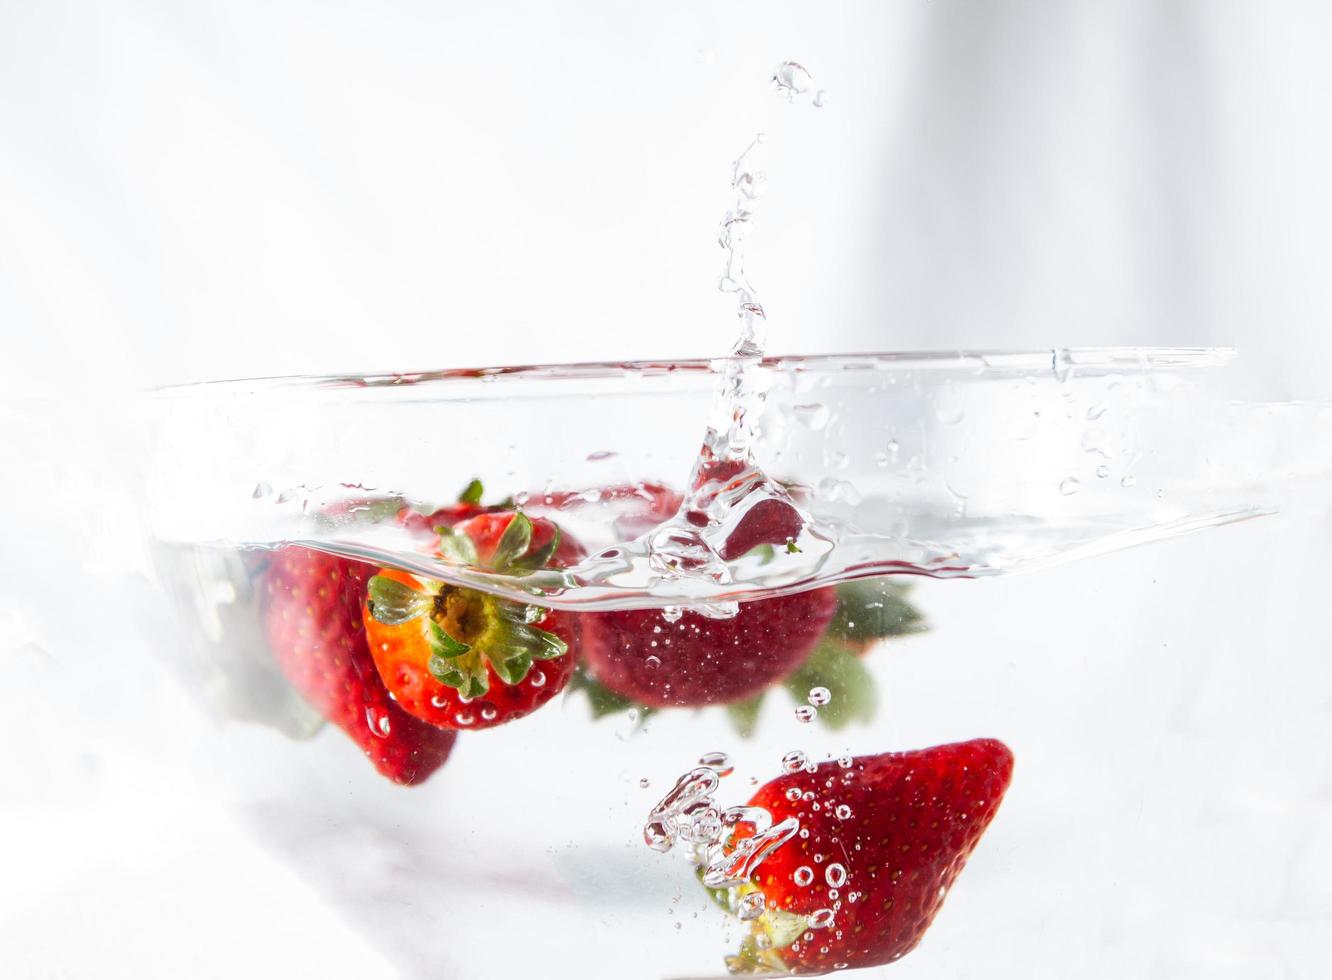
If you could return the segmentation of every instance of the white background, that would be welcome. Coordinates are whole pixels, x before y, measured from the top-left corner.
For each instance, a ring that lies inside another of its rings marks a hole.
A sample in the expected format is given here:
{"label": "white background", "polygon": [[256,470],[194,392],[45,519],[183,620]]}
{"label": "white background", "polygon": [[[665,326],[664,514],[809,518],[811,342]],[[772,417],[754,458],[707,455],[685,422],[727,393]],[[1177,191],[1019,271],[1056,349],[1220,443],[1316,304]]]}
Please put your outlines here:
{"label": "white background", "polygon": [[[714,354],[730,342],[730,304],[712,289],[721,263],[715,240],[731,160],[760,127],[770,131],[770,191],[753,238],[750,269],[769,311],[775,352],[1122,344],[1236,344],[1250,390],[1271,398],[1329,397],[1332,229],[1332,10],[1318,2],[1100,2],[688,3],[9,3],[0,6],[0,378],[5,395],[58,395],[214,377]],[[0,959],[23,976],[234,976],[247,969],[337,977],[426,974],[346,923],[319,877],[276,857],[197,789],[195,739],[207,737],[188,700],[140,656],[166,633],[120,636],[117,622],[164,623],[127,534],[98,515],[96,473],[49,441],[37,466],[7,450],[7,488],[32,477],[78,482],[81,509],[5,508],[0,604],[0,703],[11,732],[0,760]],[[1280,670],[1314,683],[1288,747],[1327,737],[1325,624],[1272,596],[1316,598],[1320,552],[1286,529],[1285,566],[1259,606],[1283,621],[1209,626],[1234,661],[1207,689],[1214,702],[1243,697],[1256,644],[1287,653]],[[1326,936],[1332,902],[1308,870],[1332,863],[1327,836],[1299,840],[1263,914],[1297,916],[1284,974],[1261,943],[1175,963],[1174,975],[1302,976],[1299,942]],[[1271,561],[1269,539],[1248,527],[1209,549],[1205,576],[1182,543],[1112,559],[1116,581],[1164,580],[1235,608],[1251,596],[1233,570]],[[831,95],[823,110],[779,106],[764,82],[783,58],[800,60]],[[1079,595],[1115,609],[1125,594],[1079,565],[1057,592],[1074,632]],[[1039,617],[1044,587],[1001,584],[985,602]],[[1126,647],[1122,678],[1154,676],[1157,639]],[[7,407],[0,439],[34,438],[23,408]],[[59,589],[86,580],[62,560],[122,583],[114,590]],[[1291,815],[1288,830],[1329,824],[1325,810]],[[1087,681],[1078,704],[1095,705],[1103,679]],[[1188,632],[1158,615],[1150,620],[1163,635]]]}

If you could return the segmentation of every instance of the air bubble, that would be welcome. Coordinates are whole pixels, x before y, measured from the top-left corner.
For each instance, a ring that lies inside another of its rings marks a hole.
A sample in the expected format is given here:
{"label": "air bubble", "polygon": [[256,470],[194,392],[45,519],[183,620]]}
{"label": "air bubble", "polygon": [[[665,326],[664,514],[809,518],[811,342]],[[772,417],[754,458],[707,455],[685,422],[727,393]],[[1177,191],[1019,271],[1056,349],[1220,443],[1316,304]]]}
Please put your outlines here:
{"label": "air bubble", "polygon": [[465,726],[469,726],[474,723],[475,719],[473,715],[469,712],[458,712],[455,716],[455,722],[460,725]]}
{"label": "air bubble", "polygon": [[1059,485],[1059,492],[1065,496],[1071,496],[1079,492],[1081,488],[1081,482],[1075,477],[1067,477]]}
{"label": "air bubble", "polygon": [[845,804],[839,804],[834,811],[838,819],[844,820],[849,818],[852,812],[849,806]]}
{"label": "air bubble", "polygon": [[641,789],[647,789],[650,785],[650,781],[647,777],[639,778],[638,784]]}
{"label": "air bubble", "polygon": [[762,892],[756,891],[745,895],[738,902],[736,908],[738,917],[743,921],[753,920],[762,914],[765,906],[766,899]]}
{"label": "air bubble", "polygon": [[827,90],[819,89],[815,94],[813,98],[812,103],[815,108],[822,108],[827,104],[828,96]]}
{"label": "air bubble", "polygon": [[853,759],[849,754],[844,754],[837,759],[838,766],[844,769],[852,767]]}
{"label": "air bubble", "polygon": [[809,923],[812,928],[821,929],[825,929],[831,927],[834,921],[834,912],[830,909],[824,908],[816,911],[810,918]]}
{"label": "air bubble", "polygon": [[830,703],[832,699],[832,695],[829,689],[820,685],[811,689],[808,693],[808,703],[813,706],[824,706]]}
{"label": "air bubble", "polygon": [[788,801],[795,802],[799,801],[801,797],[801,790],[797,787],[791,787],[786,790],[785,796]]}
{"label": "air bubble", "polygon": [[807,764],[808,758],[805,752],[798,750],[792,750],[783,757],[781,764],[784,771],[788,773],[794,773],[800,771]]}
{"label": "air bubble", "polygon": [[734,772],[734,766],[725,752],[716,751],[703,754],[698,761],[700,766],[710,768],[717,772],[719,776],[727,776]]}
{"label": "air bubble", "polygon": [[1095,469],[1096,476],[1101,479],[1107,478],[1110,474],[1110,470],[1109,466],[1105,464],[1101,464]]}
{"label": "air bubble", "polygon": [[802,887],[807,887],[814,881],[814,872],[809,866],[800,866],[793,874],[792,879],[797,886]]}
{"label": "air bubble", "polygon": [[538,669],[533,669],[528,678],[530,687],[538,688],[542,687],[546,682],[546,677],[544,673]]}
{"label": "air bubble", "polygon": [[835,888],[840,888],[845,884],[847,877],[846,869],[841,863],[831,863],[825,870],[825,880],[830,887]]}
{"label": "air bubble", "polygon": [[480,714],[482,719],[486,721],[494,721],[498,714],[497,709],[492,705],[487,704],[481,708]]}
{"label": "air bubble", "polygon": [[804,723],[811,723],[817,716],[817,709],[809,705],[803,705],[796,708],[794,712],[797,721]]}
{"label": "air bubble", "polygon": [[655,669],[661,665],[661,659],[654,655],[649,655],[644,661],[646,668]]}
{"label": "air bubble", "polygon": [[791,411],[798,422],[811,431],[818,431],[824,428],[831,419],[831,411],[824,403],[808,403],[793,406]]}

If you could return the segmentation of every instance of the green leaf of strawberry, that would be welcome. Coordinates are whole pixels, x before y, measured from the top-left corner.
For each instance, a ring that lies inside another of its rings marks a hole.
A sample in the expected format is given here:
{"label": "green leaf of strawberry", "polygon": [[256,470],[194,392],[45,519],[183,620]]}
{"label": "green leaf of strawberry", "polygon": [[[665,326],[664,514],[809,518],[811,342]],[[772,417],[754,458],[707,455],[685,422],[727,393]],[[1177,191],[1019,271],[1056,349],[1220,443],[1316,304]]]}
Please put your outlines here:
{"label": "green leaf of strawberry", "polygon": [[436,528],[440,541],[438,550],[440,557],[451,563],[475,567],[480,564],[477,550],[474,543],[466,534],[460,533],[449,527]]}
{"label": "green leaf of strawberry", "polygon": [[369,580],[368,597],[376,619],[387,625],[399,625],[422,615],[429,610],[429,602],[420,594],[402,583],[378,574]]}
{"label": "green leaf of strawberry", "polygon": [[432,655],[445,659],[452,659],[468,652],[472,647],[468,644],[460,641],[451,636],[436,622],[430,620],[427,641]]}
{"label": "green leaf of strawberry", "polygon": [[484,487],[482,481],[477,478],[473,478],[466,486],[459,495],[457,503],[473,505],[479,505],[484,495]]}
{"label": "green leaf of strawberry", "polygon": [[531,520],[519,511],[513,516],[501,536],[489,563],[490,568],[498,572],[508,571],[515,561],[528,552],[532,542],[533,526]]}
{"label": "green leaf of strawberry", "polygon": [[844,583],[838,586],[838,608],[829,627],[829,634],[856,643],[868,643],[878,639],[923,632],[928,629],[923,616],[907,599],[911,586],[898,580],[901,576],[884,576]]}

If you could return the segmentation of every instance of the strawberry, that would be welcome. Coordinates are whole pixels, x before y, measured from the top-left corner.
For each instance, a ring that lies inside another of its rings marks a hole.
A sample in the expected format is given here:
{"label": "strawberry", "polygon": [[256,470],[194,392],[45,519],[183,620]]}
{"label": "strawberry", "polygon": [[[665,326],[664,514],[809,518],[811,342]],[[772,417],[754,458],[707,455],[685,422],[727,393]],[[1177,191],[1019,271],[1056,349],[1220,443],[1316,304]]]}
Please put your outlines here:
{"label": "strawberry", "polygon": [[584,660],[600,684],[614,693],[651,707],[705,705],[740,701],[778,681],[797,668],[815,646],[838,606],[834,589],[819,589],[796,594],[742,603],[735,617],[716,620],[688,610],[672,623],[658,610],[617,610],[582,614],[581,641]]}
{"label": "strawberry", "polygon": [[[370,581],[362,614],[372,655],[381,677],[403,710],[426,722],[451,728],[487,728],[520,718],[547,702],[566,685],[573,670],[577,628],[572,615],[392,569],[382,569]],[[551,522],[512,512],[478,514],[452,527],[440,527],[439,555],[449,561],[502,575],[523,575],[547,567],[561,567],[577,560],[583,551]]]}
{"label": "strawberry", "polygon": [[[915,948],[996,812],[1012,777],[1013,759],[1010,749],[994,739],[981,739],[901,753],[890,753],[853,759],[846,768],[834,761],[777,778],[759,789],[748,805],[766,810],[775,824],[793,817],[801,828],[759,862],[747,883],[736,888],[735,904],[743,909],[749,894],[760,890],[764,898],[754,903],[763,910],[732,967],[739,970],[784,969],[799,973],[818,973],[843,967],[862,968],[893,962]],[[740,822],[728,845],[732,848],[756,832],[753,824]]]}
{"label": "strawberry", "polygon": [[430,726],[404,712],[392,700],[374,668],[359,613],[372,567],[300,546],[286,546],[274,552],[264,575],[262,599],[265,633],[275,661],[292,685],[327,719],[343,730],[366,754],[384,776],[407,786],[422,782],[447,760],[457,733]]}

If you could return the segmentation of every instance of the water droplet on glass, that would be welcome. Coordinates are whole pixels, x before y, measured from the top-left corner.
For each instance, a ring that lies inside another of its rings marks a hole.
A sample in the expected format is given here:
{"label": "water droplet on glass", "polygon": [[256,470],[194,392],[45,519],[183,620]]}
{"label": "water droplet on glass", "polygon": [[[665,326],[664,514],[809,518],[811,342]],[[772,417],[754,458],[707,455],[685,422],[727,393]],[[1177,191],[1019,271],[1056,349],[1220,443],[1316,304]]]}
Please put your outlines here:
{"label": "water droplet on glass", "polygon": [[803,705],[796,708],[794,713],[797,720],[802,723],[811,723],[817,716],[817,709],[809,705]]}
{"label": "water droplet on glass", "polygon": [[825,870],[825,880],[831,888],[840,888],[845,884],[847,875],[845,867],[839,863],[831,863]]}
{"label": "water droplet on glass", "polygon": [[812,883],[814,879],[814,872],[809,866],[800,866],[793,874],[793,880],[796,885],[802,887],[806,887]]}
{"label": "water droplet on glass", "polygon": [[794,773],[800,771],[807,764],[808,758],[805,752],[798,750],[792,750],[783,757],[781,764],[784,771],[788,773]]}
{"label": "water droplet on glass", "polygon": [[832,694],[828,688],[821,686],[816,686],[808,691],[808,700],[809,704],[817,707],[829,704],[832,699]]}
{"label": "water droplet on glass", "polygon": [[1081,488],[1081,482],[1075,477],[1067,477],[1059,485],[1059,492],[1065,496],[1070,496],[1079,492]]}

